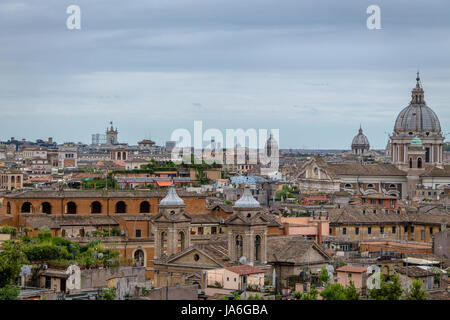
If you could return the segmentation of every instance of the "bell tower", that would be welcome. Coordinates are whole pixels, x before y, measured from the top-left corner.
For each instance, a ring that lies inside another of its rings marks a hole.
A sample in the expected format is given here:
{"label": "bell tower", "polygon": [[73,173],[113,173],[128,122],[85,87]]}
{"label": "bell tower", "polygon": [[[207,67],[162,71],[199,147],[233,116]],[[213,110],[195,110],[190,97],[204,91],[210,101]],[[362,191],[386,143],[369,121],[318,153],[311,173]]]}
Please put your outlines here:
{"label": "bell tower", "polygon": [[250,189],[245,188],[242,197],[237,201],[233,207],[234,213],[226,222],[228,233],[228,249],[230,260],[234,263],[238,264],[241,257],[245,257],[247,262],[252,265],[255,264],[266,264],[267,260],[266,252],[267,242],[267,230],[268,220],[263,211],[258,201],[253,198]]}
{"label": "bell tower", "polygon": [[190,246],[190,229],[191,219],[190,215],[185,212],[185,206],[184,202],[177,194],[173,186],[171,186],[165,198],[159,203],[159,213],[154,218],[152,222],[155,239],[154,259],[160,259],[164,256],[169,257]]}
{"label": "bell tower", "polygon": [[114,122],[110,121],[110,127],[106,132],[106,144],[109,145],[117,145],[118,143],[118,130],[113,128],[113,123]]}

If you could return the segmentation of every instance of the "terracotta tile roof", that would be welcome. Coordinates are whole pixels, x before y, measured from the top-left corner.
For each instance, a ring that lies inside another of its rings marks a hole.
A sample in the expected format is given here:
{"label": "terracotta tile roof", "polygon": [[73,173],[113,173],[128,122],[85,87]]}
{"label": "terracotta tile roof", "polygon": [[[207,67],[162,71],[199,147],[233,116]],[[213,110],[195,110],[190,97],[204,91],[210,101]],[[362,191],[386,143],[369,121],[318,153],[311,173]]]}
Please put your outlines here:
{"label": "terracotta tile roof", "polygon": [[[56,198],[107,198],[105,197],[114,198],[163,198],[167,195],[167,190],[161,189],[159,190],[108,190],[107,192],[104,190],[66,190],[61,192],[57,191],[47,191],[41,190],[25,191],[6,195],[3,197],[10,199],[33,199]],[[177,190],[177,192],[180,197],[206,198],[206,194],[200,194],[193,192],[187,192],[183,190]]]}
{"label": "terracotta tile roof", "polygon": [[407,176],[406,172],[399,169],[395,166],[391,164],[359,164],[353,163],[351,164],[328,164],[329,169],[337,176],[342,175],[348,175],[371,176]]}
{"label": "terracotta tile roof", "polygon": [[220,221],[220,217],[219,217],[214,214],[193,214],[191,215],[192,219],[191,222],[192,224],[205,223],[219,223]]}
{"label": "terracotta tile roof", "polygon": [[120,225],[114,217],[105,215],[96,215],[90,216],[74,215],[54,216],[50,216],[43,214],[19,214],[26,222],[26,224],[34,228],[39,228],[43,226],[46,226],[52,229],[59,228],[63,226],[108,226],[115,226]]}
{"label": "terracotta tile roof", "polygon": [[[416,266],[408,266],[408,268],[407,272],[409,277],[423,277],[430,276],[435,274],[436,273],[431,270],[426,270]],[[398,273],[405,274],[406,276],[406,267],[396,267],[395,270]]]}
{"label": "terracotta tile roof", "polygon": [[237,265],[239,266],[235,266],[224,268],[227,270],[235,273],[241,275],[248,275],[253,274],[264,273],[264,270],[248,265]]}
{"label": "terracotta tile roof", "polygon": [[363,273],[367,271],[367,267],[359,266],[346,265],[346,266],[341,267],[336,270],[336,271],[341,272],[358,273]]}
{"label": "terracotta tile roof", "polygon": [[[306,239],[302,236],[267,236],[267,260],[270,262],[277,262],[297,264],[302,264],[309,262],[303,258],[305,254],[310,248],[313,248],[320,252],[326,260],[331,258],[315,241]],[[315,261],[308,261],[311,263]]]}
{"label": "terracotta tile roof", "polygon": [[444,165],[442,169],[437,167],[433,167],[430,171],[425,172],[422,176],[427,177],[450,177],[450,165]]}

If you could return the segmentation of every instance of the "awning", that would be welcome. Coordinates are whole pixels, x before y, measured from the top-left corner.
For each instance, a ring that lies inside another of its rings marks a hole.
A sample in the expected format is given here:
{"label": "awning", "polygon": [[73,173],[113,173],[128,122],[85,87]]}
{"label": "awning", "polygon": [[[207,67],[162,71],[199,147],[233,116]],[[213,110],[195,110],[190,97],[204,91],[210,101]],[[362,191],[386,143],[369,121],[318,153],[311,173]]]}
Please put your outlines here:
{"label": "awning", "polygon": [[157,185],[160,187],[167,187],[172,185],[172,182],[170,181],[156,181]]}

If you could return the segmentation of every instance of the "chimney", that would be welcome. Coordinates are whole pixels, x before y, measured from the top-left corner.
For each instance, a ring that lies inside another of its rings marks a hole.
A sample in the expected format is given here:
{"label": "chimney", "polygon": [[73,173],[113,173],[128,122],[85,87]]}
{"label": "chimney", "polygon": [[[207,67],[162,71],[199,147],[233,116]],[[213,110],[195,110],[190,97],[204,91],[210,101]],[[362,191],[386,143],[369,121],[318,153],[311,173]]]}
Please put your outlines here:
{"label": "chimney", "polygon": [[54,138],[50,137],[48,139],[48,144],[52,144],[53,143],[53,139]]}

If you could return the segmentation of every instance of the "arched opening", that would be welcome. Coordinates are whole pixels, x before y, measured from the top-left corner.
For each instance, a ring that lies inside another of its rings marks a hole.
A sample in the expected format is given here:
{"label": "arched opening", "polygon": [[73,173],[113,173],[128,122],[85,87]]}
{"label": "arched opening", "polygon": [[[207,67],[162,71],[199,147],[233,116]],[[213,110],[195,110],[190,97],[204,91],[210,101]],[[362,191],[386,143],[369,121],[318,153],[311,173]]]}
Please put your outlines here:
{"label": "arched opening", "polygon": [[411,157],[409,160],[409,168],[412,168],[413,166],[413,161]]}
{"label": "arched opening", "polygon": [[11,183],[14,184],[15,182],[15,176],[11,176]]}
{"label": "arched opening", "polygon": [[91,213],[94,214],[101,213],[102,211],[102,205],[99,201],[95,201],[91,203]]}
{"label": "arched opening", "polygon": [[260,261],[261,259],[261,237],[258,235],[256,235],[254,243],[255,255],[255,261]]}
{"label": "arched opening", "polygon": [[140,204],[140,213],[150,213],[150,205],[148,201],[142,201]]}
{"label": "arched opening", "polygon": [[67,214],[76,214],[77,212],[77,207],[76,203],[75,203],[71,201],[67,203]]}
{"label": "arched opening", "polygon": [[43,202],[41,206],[42,206],[42,213],[49,214],[51,214],[52,208],[50,203],[48,202]]}
{"label": "arched opening", "polygon": [[6,212],[7,214],[11,214],[11,206],[9,201],[7,204]]}
{"label": "arched opening", "polygon": [[116,213],[126,213],[126,205],[124,201],[121,201],[117,202],[115,208],[116,206]]}
{"label": "arched opening", "polygon": [[178,234],[178,240],[180,244],[180,248],[181,250],[179,251],[183,251],[186,247],[185,240],[185,236],[184,232],[180,231]]}
{"label": "arched opening", "polygon": [[127,157],[125,152],[123,152],[123,154],[122,158],[124,161],[127,160]]}
{"label": "arched opening", "polygon": [[167,236],[166,232],[162,232],[160,235],[161,242],[159,243],[161,243],[160,250],[160,255],[162,255],[167,252],[166,251]]}
{"label": "arched opening", "polygon": [[241,235],[237,235],[235,239],[236,243],[236,253],[237,259],[238,259],[243,256],[243,240]]}
{"label": "arched opening", "polygon": [[145,255],[143,251],[139,249],[137,250],[136,250],[134,254],[134,258],[136,265],[136,266],[141,267],[145,266]]}
{"label": "arched opening", "polygon": [[417,168],[422,168],[422,158],[419,157],[417,160]]}
{"label": "arched opening", "polygon": [[31,213],[32,211],[32,204],[30,202],[26,202],[22,204],[21,209],[21,213]]}

